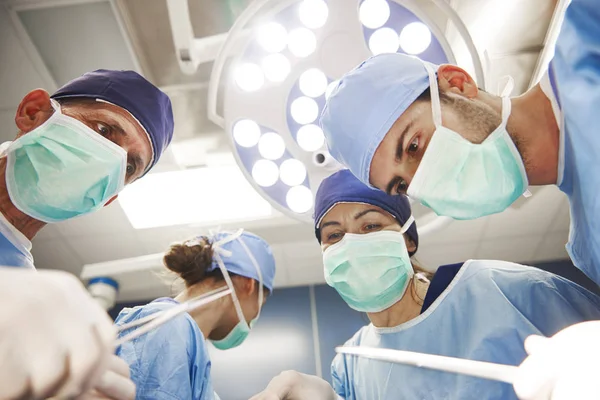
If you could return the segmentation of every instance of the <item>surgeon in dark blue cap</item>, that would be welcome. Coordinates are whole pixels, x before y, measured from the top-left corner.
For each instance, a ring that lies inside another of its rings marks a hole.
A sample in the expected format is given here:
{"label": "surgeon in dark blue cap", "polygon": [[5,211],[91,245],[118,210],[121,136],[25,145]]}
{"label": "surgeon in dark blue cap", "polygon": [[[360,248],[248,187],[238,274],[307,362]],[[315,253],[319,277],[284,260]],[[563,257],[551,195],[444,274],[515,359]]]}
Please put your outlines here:
{"label": "surgeon in dark blue cap", "polygon": [[[419,238],[409,202],[405,195],[393,196],[366,186],[348,170],[342,170],[323,180],[315,197],[315,233],[322,249],[325,280],[353,310],[367,313],[370,324],[361,328],[344,345],[409,351],[511,365],[520,365],[527,355],[522,342],[530,335],[552,336],[558,331],[574,323],[598,319],[600,315],[600,298],[568,280],[538,269],[503,261],[485,260],[469,260],[463,263],[440,266],[434,275],[426,273],[410,258],[417,252]],[[282,373],[271,381],[265,391],[250,400],[319,399],[438,399],[451,400],[476,399],[517,400],[513,386],[505,383],[372,360],[338,353],[331,366],[331,384],[319,378],[295,372]]]}
{"label": "surgeon in dark blue cap", "polygon": [[[103,395],[120,399],[133,398],[136,389],[129,379],[127,366],[113,356],[115,333],[110,320],[73,277],[66,274],[41,272],[35,274],[30,241],[46,224],[63,221],[96,211],[112,202],[124,186],[144,176],[158,161],[173,136],[173,115],[169,97],[135,71],[96,70],[73,80],[51,95],[43,89],[36,89],[25,95],[17,109],[15,122],[18,133],[16,140],[0,145],[0,241],[0,302],[10,309],[10,315],[0,315],[0,332],[12,331],[11,337],[4,335],[1,353],[13,355],[4,357],[0,369],[0,398],[44,398],[59,394],[63,396],[75,395],[88,388],[94,388]],[[31,340],[31,332],[44,339]]]}

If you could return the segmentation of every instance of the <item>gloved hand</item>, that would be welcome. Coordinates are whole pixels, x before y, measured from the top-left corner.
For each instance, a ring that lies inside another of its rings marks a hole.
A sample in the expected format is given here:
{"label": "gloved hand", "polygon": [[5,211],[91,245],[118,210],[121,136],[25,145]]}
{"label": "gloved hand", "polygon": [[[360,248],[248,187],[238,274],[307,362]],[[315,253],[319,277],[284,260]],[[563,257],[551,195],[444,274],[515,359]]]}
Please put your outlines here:
{"label": "gloved hand", "polygon": [[316,376],[308,375],[293,371],[285,371],[280,374],[271,380],[266,389],[262,392],[252,397],[250,400],[336,400],[337,396],[328,382]]}
{"label": "gloved hand", "polygon": [[136,386],[131,380],[129,367],[125,361],[113,354],[110,358],[108,368],[104,373],[100,381],[95,388],[78,397],[78,400],[98,400],[102,399],[113,400],[135,400],[136,390]]}
{"label": "gloved hand", "polygon": [[0,361],[0,399],[21,398],[46,398],[54,395],[71,397],[83,393],[90,388],[98,387],[112,355],[116,332],[108,315],[91,297],[80,282],[73,275],[59,271],[26,271],[12,268],[0,267]]}
{"label": "gloved hand", "polygon": [[591,321],[574,325],[564,329],[550,338],[534,335],[527,338],[525,342],[525,348],[529,355],[519,368],[516,379],[513,385],[517,396],[522,400],[588,400],[600,398],[600,381],[598,377],[600,354],[600,321]]}

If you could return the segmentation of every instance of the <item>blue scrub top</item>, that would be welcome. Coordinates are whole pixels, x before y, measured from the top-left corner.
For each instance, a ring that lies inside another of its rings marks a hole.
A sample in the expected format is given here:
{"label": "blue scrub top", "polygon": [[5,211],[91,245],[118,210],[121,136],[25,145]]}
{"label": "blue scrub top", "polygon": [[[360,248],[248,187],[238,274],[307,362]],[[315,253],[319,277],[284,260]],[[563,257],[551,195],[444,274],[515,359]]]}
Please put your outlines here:
{"label": "blue scrub top", "polygon": [[561,128],[561,140],[558,177],[558,186],[569,197],[571,216],[570,235],[567,250],[574,264],[598,284],[600,284],[600,3],[596,0],[573,0],[567,9],[563,25],[556,44],[555,55],[549,66],[549,80],[560,110],[557,114]]}
{"label": "blue scrub top", "polygon": [[[600,319],[600,297],[561,277],[538,269],[501,261],[469,260],[460,268],[448,286],[421,315],[399,326],[388,328],[376,328],[372,324],[362,328],[345,344],[349,346],[364,346],[412,351],[513,365],[519,365],[525,358],[524,339],[532,334],[550,336],[567,326],[584,321]],[[361,400],[392,399],[496,400],[517,399],[512,386],[505,383],[351,356],[338,355],[332,363],[332,378],[334,391],[343,399]],[[457,268],[448,270],[453,273]]]}
{"label": "blue scrub top", "polygon": [[31,243],[24,235],[8,222],[4,216],[0,213],[0,266],[17,267],[31,269],[35,269],[32,256],[30,252],[31,248]]}
{"label": "blue scrub top", "polygon": [[[136,400],[162,400],[212,400],[218,398],[213,390],[210,376],[211,364],[205,339],[197,324],[189,314],[185,313],[154,330],[121,346],[117,350],[117,355],[126,361],[130,365],[131,377],[136,386]],[[122,310],[115,322],[117,326],[143,318],[156,312],[165,310],[180,304],[171,298],[163,298],[154,301],[144,306]],[[120,336],[126,335],[129,331],[120,332]]]}

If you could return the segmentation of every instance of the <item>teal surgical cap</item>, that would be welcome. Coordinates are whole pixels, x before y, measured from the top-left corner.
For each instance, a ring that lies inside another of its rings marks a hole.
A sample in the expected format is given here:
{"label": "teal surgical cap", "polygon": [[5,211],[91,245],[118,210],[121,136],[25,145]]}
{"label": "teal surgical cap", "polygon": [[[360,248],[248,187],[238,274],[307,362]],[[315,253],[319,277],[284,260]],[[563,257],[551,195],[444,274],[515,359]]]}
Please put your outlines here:
{"label": "teal surgical cap", "polygon": [[[327,140],[328,147],[332,156],[346,167],[365,184],[370,186],[369,177],[371,163],[375,152],[390,128],[401,115],[429,86],[428,74],[423,61],[416,57],[396,53],[373,56],[342,77],[327,101],[320,119],[321,126]],[[436,71],[437,66],[430,64]]]}

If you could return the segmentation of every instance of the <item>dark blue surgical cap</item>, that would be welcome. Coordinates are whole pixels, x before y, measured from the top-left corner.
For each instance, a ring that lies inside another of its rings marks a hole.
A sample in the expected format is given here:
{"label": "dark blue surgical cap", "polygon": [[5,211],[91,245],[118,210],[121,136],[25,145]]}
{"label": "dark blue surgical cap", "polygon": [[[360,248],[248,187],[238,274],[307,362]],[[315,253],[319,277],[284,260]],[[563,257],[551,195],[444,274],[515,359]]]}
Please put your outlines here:
{"label": "dark blue surgical cap", "polygon": [[174,124],[171,102],[168,96],[136,72],[132,71],[98,70],[85,74],[67,83],[50,97],[54,99],[81,98],[89,98],[102,100],[118,106],[128,111],[140,123],[147,133],[153,150],[153,159],[145,172],[149,171],[157,162],[165,149],[171,141],[173,136]]}
{"label": "dark blue surgical cap", "polygon": [[[381,208],[389,213],[402,225],[408,220],[412,213],[410,204],[408,198],[403,195],[397,195],[393,196],[379,190],[369,188],[358,179],[348,170],[341,170],[323,180],[317,192],[315,202],[315,234],[319,242],[321,242],[321,233],[319,227],[322,219],[332,207],[339,203],[360,203],[373,205]],[[414,222],[407,231],[406,233],[413,241],[418,249],[418,235],[416,222]],[[409,253],[412,256],[416,251]]]}

